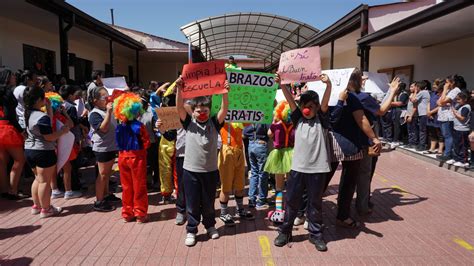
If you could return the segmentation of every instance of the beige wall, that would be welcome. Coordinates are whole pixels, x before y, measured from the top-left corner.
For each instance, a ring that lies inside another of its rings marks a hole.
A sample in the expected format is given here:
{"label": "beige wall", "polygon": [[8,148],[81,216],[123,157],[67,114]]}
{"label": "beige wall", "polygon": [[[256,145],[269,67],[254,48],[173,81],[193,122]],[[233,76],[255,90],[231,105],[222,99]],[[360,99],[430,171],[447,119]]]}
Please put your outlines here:
{"label": "beige wall", "polygon": [[[417,47],[372,47],[370,53],[369,72],[376,72],[380,69],[409,65],[414,65],[414,80],[442,78],[452,74],[458,74],[463,76],[468,84],[468,88],[474,88],[474,37],[471,37],[425,48]],[[360,67],[360,60],[357,54],[357,49],[338,54],[336,53],[334,61],[334,68]],[[329,57],[322,59],[322,69],[329,69]]]}
{"label": "beige wall", "polygon": [[[54,14],[22,1],[6,1],[5,5],[0,10],[0,52],[1,64],[15,70],[24,68],[23,63],[23,44],[26,44],[37,47],[50,50],[55,52],[55,69],[57,74],[61,73],[59,40],[58,17]],[[73,27],[69,32],[69,53],[74,53],[77,57],[89,60],[93,62],[93,69],[105,70],[105,64],[109,62],[109,41],[98,36]],[[128,66],[132,65],[136,74],[135,57],[135,51],[116,43],[114,45],[114,72],[126,75],[128,75]],[[74,70],[73,69],[70,74],[73,78]],[[31,14],[31,16],[24,16],[24,14]]]}
{"label": "beige wall", "polygon": [[370,62],[369,66],[371,72],[375,72],[379,69],[414,64],[414,80],[426,79],[431,80],[441,77],[445,77],[451,74],[458,74],[463,76],[468,84],[468,88],[474,88],[474,37],[473,37],[424,48],[414,47],[372,47],[370,54]]}
{"label": "beige wall", "polygon": [[51,31],[51,29],[56,30],[58,29],[58,20],[51,18],[50,13],[38,8],[32,8],[38,17],[45,17],[36,25],[28,23],[28,19],[18,20],[11,19],[13,17],[22,18],[18,9],[9,9],[2,7],[0,10],[0,50],[1,64],[8,67],[13,70],[22,69],[24,68],[23,61],[23,44],[34,46],[53,51],[55,52],[56,72],[60,73],[59,42],[59,36],[56,31]]}

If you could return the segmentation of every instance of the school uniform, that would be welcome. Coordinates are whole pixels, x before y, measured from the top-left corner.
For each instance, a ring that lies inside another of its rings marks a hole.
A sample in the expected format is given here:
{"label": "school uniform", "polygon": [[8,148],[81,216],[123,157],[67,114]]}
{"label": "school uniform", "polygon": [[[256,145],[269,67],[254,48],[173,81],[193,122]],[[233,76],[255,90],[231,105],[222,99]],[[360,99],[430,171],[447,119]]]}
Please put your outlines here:
{"label": "school uniform", "polygon": [[57,156],[55,150],[55,141],[47,141],[43,135],[48,135],[53,133],[53,130],[50,117],[46,114],[38,110],[31,110],[26,129],[28,134],[28,136],[24,143],[26,161],[31,168],[39,167],[42,168],[49,168],[57,164]]}
{"label": "school uniform", "polygon": [[109,124],[109,130],[104,133],[99,129],[106,116],[106,111],[97,108],[93,108],[89,115],[89,122],[91,126],[91,130],[92,136],[91,140],[92,142],[92,149],[95,155],[98,162],[108,162],[115,159],[117,154],[117,147],[115,137],[115,130],[117,123],[114,117],[111,118]]}
{"label": "school uniform", "polygon": [[197,233],[197,228],[202,218],[202,222],[206,229],[214,227],[215,223],[215,213],[214,204],[217,181],[219,177],[218,166],[218,151],[217,142],[219,132],[223,125],[219,123],[215,116],[208,119],[205,123],[201,123],[189,115],[187,115],[184,121],[181,121],[186,132],[186,143],[185,156],[183,166],[183,177],[186,201],[187,219],[188,223],[186,228],[188,233]]}
{"label": "school uniform", "polygon": [[454,145],[453,154],[453,158],[456,162],[467,163],[468,161],[468,150],[470,146],[469,138],[470,128],[471,108],[469,104],[466,104],[457,108],[456,108],[459,114],[465,118],[464,122],[459,120],[460,119],[455,118],[453,125],[454,130],[453,133],[453,141]]}
{"label": "school uniform", "polygon": [[292,230],[294,221],[300,208],[304,191],[307,190],[308,200],[307,215],[309,222],[309,229],[310,237],[317,239],[322,239],[322,198],[325,181],[327,173],[330,172],[330,165],[329,148],[327,140],[327,130],[322,124],[319,116],[309,120],[304,118],[300,110],[298,108],[292,113],[291,118],[296,129],[295,134],[294,155],[290,172],[286,188],[286,197],[285,216],[283,224],[279,228],[279,232],[290,235]]}

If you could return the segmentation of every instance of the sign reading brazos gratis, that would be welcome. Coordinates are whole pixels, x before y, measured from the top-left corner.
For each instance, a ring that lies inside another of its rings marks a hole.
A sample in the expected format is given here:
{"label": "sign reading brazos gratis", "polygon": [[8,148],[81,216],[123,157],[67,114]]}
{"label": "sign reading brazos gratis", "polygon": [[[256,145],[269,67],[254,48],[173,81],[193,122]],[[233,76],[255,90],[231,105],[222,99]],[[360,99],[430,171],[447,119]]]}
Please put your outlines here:
{"label": "sign reading brazos gratis", "polygon": [[203,96],[225,93],[224,83],[226,78],[226,74],[224,66],[226,61],[222,60],[215,60],[207,62],[187,64],[183,66],[182,79],[185,85],[182,91],[183,95],[183,98],[193,98]]}
{"label": "sign reading brazos gratis", "polygon": [[321,72],[321,65],[320,58],[319,45],[314,47],[310,47],[292,50],[282,53],[280,59],[278,71],[280,75],[282,85],[283,84],[289,84],[295,82],[306,82],[319,80],[319,76]]}
{"label": "sign reading brazos gratis", "polygon": [[[255,123],[271,124],[273,115],[273,104],[278,86],[275,80],[274,74],[231,69],[227,69],[227,79],[231,88],[229,92],[229,109],[226,117],[226,121],[238,122]],[[220,108],[222,97],[221,95],[214,95],[212,99],[212,113],[217,113]]]}

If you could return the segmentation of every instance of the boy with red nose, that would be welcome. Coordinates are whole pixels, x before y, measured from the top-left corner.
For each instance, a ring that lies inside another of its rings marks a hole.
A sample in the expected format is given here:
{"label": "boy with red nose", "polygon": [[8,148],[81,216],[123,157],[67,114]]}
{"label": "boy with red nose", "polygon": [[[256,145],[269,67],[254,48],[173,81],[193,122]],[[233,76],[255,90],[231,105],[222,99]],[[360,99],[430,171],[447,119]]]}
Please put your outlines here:
{"label": "boy with red nose", "polygon": [[[309,222],[309,241],[316,246],[317,251],[326,251],[327,248],[322,236],[322,198],[326,175],[330,170],[330,161],[327,137],[328,124],[323,115],[328,111],[328,104],[331,92],[331,83],[327,75],[324,74],[320,76],[321,81],[326,84],[326,89],[320,106],[319,97],[317,93],[309,90],[301,94],[300,101],[300,106],[298,107],[291,93],[286,86],[282,85],[282,90],[287,101],[291,109],[291,119],[295,128],[295,139],[292,164],[287,184],[285,215],[283,223],[279,228],[279,234],[274,241],[275,246],[284,246],[291,240],[292,236],[291,234],[293,225],[302,201],[304,192],[306,189],[308,200],[307,215]],[[278,74],[275,82],[281,81]]]}
{"label": "boy with red nose", "polygon": [[[183,81],[179,78],[176,82],[177,86],[177,108],[181,122],[186,132],[186,143],[185,156],[183,166],[183,180],[185,195],[187,215],[187,235],[185,241],[185,245],[193,247],[196,243],[197,228],[202,218],[202,222],[206,229],[208,236],[212,239],[218,239],[219,235],[215,227],[215,211],[214,207],[216,186],[219,176],[217,146],[219,132],[223,125],[228,109],[228,93],[223,94],[221,108],[216,116],[209,117],[211,105],[211,101],[210,97],[198,97],[190,100],[191,112],[186,111],[182,96]],[[226,80],[225,85],[226,90],[229,91],[229,86]]]}

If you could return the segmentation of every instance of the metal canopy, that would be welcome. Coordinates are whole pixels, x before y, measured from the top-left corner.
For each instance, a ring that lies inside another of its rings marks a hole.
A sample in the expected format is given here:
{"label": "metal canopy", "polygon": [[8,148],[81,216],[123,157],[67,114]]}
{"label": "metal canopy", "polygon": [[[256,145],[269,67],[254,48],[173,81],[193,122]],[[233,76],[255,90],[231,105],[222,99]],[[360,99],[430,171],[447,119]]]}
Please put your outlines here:
{"label": "metal canopy", "polygon": [[281,53],[289,50],[298,48],[317,34],[319,30],[311,26],[295,20],[280,16],[268,14],[249,12],[251,13],[242,13],[228,14],[202,19],[186,25],[180,28],[193,46],[199,47],[203,55],[209,60],[217,58],[221,58],[232,55],[243,55],[264,60],[266,65],[270,65],[274,62],[278,61]]}

